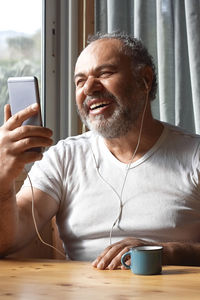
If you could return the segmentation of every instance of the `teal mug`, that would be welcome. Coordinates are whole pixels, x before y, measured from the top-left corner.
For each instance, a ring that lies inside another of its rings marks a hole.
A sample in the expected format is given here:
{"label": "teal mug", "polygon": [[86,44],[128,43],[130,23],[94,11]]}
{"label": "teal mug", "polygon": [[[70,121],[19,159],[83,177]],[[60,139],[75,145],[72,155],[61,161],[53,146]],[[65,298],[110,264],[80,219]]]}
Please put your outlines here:
{"label": "teal mug", "polygon": [[[129,251],[122,255],[121,260],[122,265],[131,270],[134,274],[141,275],[151,275],[160,274],[162,271],[162,253],[163,247],[161,246],[138,246],[140,247],[131,248],[130,251]],[[126,264],[125,260],[128,255],[131,257],[131,262],[130,266]]]}

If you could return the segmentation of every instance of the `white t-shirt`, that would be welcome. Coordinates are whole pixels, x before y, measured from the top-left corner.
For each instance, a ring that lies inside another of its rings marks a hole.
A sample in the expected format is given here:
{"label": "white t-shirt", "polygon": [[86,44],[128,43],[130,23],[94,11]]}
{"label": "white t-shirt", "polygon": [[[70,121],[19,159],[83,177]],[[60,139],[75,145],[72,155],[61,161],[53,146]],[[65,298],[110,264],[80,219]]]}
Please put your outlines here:
{"label": "white t-shirt", "polygon": [[[116,159],[107,148],[101,137],[92,132],[88,132],[79,136],[71,137],[61,141],[46,152],[42,160],[35,163],[30,172],[30,176],[33,186],[47,193],[59,203],[59,210],[56,217],[60,235],[69,258],[76,260],[94,260],[109,244],[109,236],[112,225],[119,213],[119,198],[126,173],[127,165]],[[157,242],[178,241],[189,241],[200,242],[200,146],[200,137],[186,133],[179,128],[164,123],[164,129],[162,135],[153,147],[142,157],[131,165],[126,179],[122,197],[123,206],[120,224],[113,229],[112,238],[113,243],[129,236]],[[25,185],[30,184],[26,180]]]}

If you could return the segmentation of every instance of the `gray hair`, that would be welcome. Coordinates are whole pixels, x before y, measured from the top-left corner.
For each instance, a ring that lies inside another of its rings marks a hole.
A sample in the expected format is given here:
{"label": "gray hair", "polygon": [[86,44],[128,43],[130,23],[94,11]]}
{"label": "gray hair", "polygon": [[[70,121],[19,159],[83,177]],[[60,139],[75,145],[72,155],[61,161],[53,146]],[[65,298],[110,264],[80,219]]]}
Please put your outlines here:
{"label": "gray hair", "polygon": [[103,33],[97,32],[96,34],[89,36],[87,43],[89,44],[97,40],[104,39],[116,39],[121,41],[122,43],[122,47],[123,53],[129,57],[130,57],[133,66],[135,71],[143,67],[148,66],[152,69],[153,73],[153,79],[151,89],[149,93],[149,99],[151,100],[155,99],[157,90],[157,76],[153,58],[150,54],[147,49],[140,40],[125,33],[116,32],[108,33]]}

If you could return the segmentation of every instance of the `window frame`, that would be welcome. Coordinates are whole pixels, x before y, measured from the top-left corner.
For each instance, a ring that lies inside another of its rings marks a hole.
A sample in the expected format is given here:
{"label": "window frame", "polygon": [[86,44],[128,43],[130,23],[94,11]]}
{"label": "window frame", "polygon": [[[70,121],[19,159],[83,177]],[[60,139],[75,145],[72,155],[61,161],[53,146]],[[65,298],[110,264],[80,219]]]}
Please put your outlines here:
{"label": "window frame", "polygon": [[43,26],[44,30],[43,35],[43,65],[42,69],[43,79],[42,78],[43,86],[44,116],[44,124],[53,130],[53,138],[55,143],[59,140],[78,133],[78,119],[75,102],[75,89],[73,79],[75,61],[76,61],[78,54],[78,16],[79,0],[44,0],[44,22]]}
{"label": "window frame", "polygon": [[54,131],[53,138],[55,143],[59,140],[66,137],[82,133],[82,125],[78,117],[76,108],[75,99],[74,72],[74,68],[76,60],[79,54],[86,45],[85,45],[88,35],[94,33],[94,0],[44,0],[44,43],[43,47],[44,51],[43,57],[44,65],[43,79],[44,85],[43,91],[44,107],[44,112],[45,126],[49,127]]}

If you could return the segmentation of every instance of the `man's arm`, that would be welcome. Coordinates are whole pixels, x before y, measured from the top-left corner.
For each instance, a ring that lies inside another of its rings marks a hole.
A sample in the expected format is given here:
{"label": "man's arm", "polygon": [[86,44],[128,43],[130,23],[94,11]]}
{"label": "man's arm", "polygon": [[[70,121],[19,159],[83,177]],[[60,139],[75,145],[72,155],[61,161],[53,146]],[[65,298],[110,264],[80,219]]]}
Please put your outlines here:
{"label": "man's arm", "polygon": [[200,241],[199,243],[189,242],[169,242],[167,243],[163,243],[163,264],[170,265],[189,265],[200,266]]}
{"label": "man's arm", "polygon": [[[22,244],[23,239],[27,241],[29,237],[33,237],[33,227],[31,224],[31,200],[32,198],[30,189],[27,191],[20,192],[16,201],[15,188],[15,180],[22,171],[27,163],[33,162],[42,158],[42,153],[27,151],[28,149],[36,147],[45,147],[51,145],[52,141],[51,138],[52,133],[49,129],[37,126],[20,126],[24,121],[38,112],[39,106],[31,106],[23,110],[11,117],[10,106],[6,104],[5,109],[5,121],[4,125],[0,127],[0,209],[0,255],[4,255]],[[35,198],[36,218],[38,222],[39,228],[43,225],[43,217],[45,222],[56,210],[56,204],[54,200],[44,193],[34,190]],[[49,201],[47,212],[41,214],[41,206],[38,204],[42,198],[45,204]]]}
{"label": "man's arm", "polygon": [[[3,212],[1,209],[0,224],[0,256],[4,256],[14,252],[20,249],[27,244],[36,236],[36,232],[33,220],[32,209],[32,193],[30,187],[23,187],[19,192],[16,197],[17,201],[14,197],[9,198],[11,199],[6,198],[5,205],[3,205]],[[34,189],[34,215],[38,230],[40,231],[44,226],[56,213],[58,209],[58,203],[51,197],[45,193],[38,189]]]}
{"label": "man's arm", "polygon": [[148,245],[159,245],[163,246],[163,265],[193,265],[200,266],[200,243],[183,243],[179,242],[157,243],[153,243],[138,239],[132,238],[126,238],[126,239],[111,245],[104,250],[100,255],[92,264],[95,267],[99,269],[115,269],[121,266],[121,255],[130,250],[130,248],[139,246]]}

